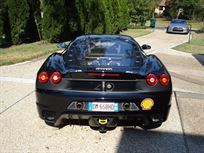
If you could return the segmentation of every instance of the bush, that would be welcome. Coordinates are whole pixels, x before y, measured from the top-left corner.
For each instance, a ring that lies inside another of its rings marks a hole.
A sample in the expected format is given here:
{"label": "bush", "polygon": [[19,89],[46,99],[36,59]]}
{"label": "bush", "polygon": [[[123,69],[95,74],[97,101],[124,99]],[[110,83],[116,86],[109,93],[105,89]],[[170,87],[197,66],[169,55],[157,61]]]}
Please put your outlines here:
{"label": "bush", "polygon": [[[55,42],[66,41],[74,38],[79,35],[84,34],[112,34],[119,33],[121,30],[126,29],[129,22],[128,4],[127,0],[66,0],[34,0],[36,1],[29,0],[23,0],[19,1],[13,0],[8,0],[8,5],[9,17],[11,29],[12,40],[14,44],[19,44],[23,42],[37,41],[43,39],[47,40],[50,42]],[[0,22],[0,31],[2,28],[2,22]]]}
{"label": "bush", "polygon": [[6,0],[0,0],[0,7],[1,5],[0,12],[0,46],[2,47],[6,47],[6,46],[11,44],[10,28],[8,14],[8,9],[6,4]]}
{"label": "bush", "polygon": [[15,44],[19,44],[23,42],[26,38],[26,28],[30,13],[29,12],[29,4],[28,6],[27,0],[9,0],[7,1],[8,7],[9,20],[10,22],[11,32],[12,42]]}
{"label": "bush", "polygon": [[71,0],[68,1],[64,0],[54,0],[56,1],[50,0],[45,0],[47,1],[43,1],[42,8],[43,8],[43,12],[42,27],[43,38],[51,42],[58,42],[67,40],[72,38],[81,33],[81,27],[80,20],[79,22],[81,16],[78,15],[76,4],[80,5],[79,1]]}
{"label": "bush", "polygon": [[51,42],[59,42],[61,38],[61,36],[64,31],[66,23],[67,22],[65,16],[66,9],[64,8],[65,4],[65,1],[61,0],[54,0],[56,1],[50,0],[44,0],[42,6],[43,10],[43,14],[42,19],[43,19],[42,26],[42,30],[43,38]]}
{"label": "bush", "polygon": [[143,24],[152,17],[156,6],[158,5],[158,0],[133,0],[135,1],[129,0],[129,7],[130,21],[133,23],[139,24],[137,23]]}

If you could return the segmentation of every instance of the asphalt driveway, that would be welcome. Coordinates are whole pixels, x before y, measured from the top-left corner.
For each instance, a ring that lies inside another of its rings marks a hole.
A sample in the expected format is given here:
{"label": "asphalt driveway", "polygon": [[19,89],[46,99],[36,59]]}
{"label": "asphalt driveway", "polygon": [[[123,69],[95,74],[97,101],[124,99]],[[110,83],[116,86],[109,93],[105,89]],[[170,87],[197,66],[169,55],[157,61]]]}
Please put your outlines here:
{"label": "asphalt driveway", "polygon": [[146,43],[151,45],[152,49],[147,53],[155,53],[164,63],[172,75],[173,85],[174,90],[172,100],[172,106],[169,118],[160,128],[149,131],[144,131],[139,128],[134,129],[129,127],[124,128],[119,127],[104,134],[92,130],[88,127],[80,126],[67,126],[61,129],[53,128],[45,125],[43,121],[39,119],[37,112],[35,103],[34,82],[37,71],[44,60],[44,58],[23,63],[14,65],[0,67],[0,152],[5,153],[13,153],[17,152],[21,153],[36,152],[44,153],[51,152],[59,152],[76,153],[80,152],[93,153],[97,152],[120,153],[132,152],[137,153],[175,153],[204,153],[204,147],[204,84],[202,79],[204,75],[204,66],[192,55],[175,51],[170,48],[177,44],[182,43],[188,40],[188,36],[184,35],[167,35],[164,30],[158,30],[146,36],[141,37],[136,39],[142,44]]}

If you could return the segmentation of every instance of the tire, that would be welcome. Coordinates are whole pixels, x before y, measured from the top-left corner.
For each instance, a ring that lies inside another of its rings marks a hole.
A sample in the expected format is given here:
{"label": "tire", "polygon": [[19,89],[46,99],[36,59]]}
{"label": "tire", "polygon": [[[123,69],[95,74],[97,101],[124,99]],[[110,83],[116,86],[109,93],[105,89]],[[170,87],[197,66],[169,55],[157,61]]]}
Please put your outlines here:
{"label": "tire", "polygon": [[147,130],[154,129],[159,127],[163,124],[161,123],[157,124],[153,124],[142,126],[141,127],[142,129]]}
{"label": "tire", "polygon": [[170,33],[168,31],[168,27],[167,26],[166,33]]}
{"label": "tire", "polygon": [[45,124],[49,126],[59,128],[63,127],[63,125],[55,126],[54,123],[46,121],[45,120]]}

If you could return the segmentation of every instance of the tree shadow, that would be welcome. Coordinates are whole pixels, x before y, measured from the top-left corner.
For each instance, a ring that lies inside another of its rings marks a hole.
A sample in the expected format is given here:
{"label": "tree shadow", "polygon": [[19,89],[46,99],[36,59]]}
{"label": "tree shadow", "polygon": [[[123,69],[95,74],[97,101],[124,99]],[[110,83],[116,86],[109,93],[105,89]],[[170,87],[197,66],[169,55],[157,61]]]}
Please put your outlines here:
{"label": "tree shadow", "polygon": [[204,151],[204,135],[187,135],[183,136],[183,134],[178,133],[162,132],[153,130],[151,131],[146,131],[138,129],[126,128],[124,128],[124,130],[120,140],[118,148],[117,153],[160,153],[158,152],[165,153],[172,153],[176,152],[180,153],[193,152],[200,153]]}

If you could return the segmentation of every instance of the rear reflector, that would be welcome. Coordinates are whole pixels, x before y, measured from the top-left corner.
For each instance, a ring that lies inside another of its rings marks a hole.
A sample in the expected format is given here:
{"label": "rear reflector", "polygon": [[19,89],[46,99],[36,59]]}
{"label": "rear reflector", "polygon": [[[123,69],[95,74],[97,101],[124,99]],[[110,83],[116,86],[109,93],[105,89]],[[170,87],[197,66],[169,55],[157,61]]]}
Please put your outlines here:
{"label": "rear reflector", "polygon": [[114,74],[110,73],[88,73],[89,76],[108,76],[115,77],[120,76],[120,74],[116,74],[112,73]]}
{"label": "rear reflector", "polygon": [[58,72],[53,72],[50,78],[51,82],[55,84],[56,84],[60,82],[62,78],[60,73]]}
{"label": "rear reflector", "polygon": [[169,84],[170,80],[169,76],[165,74],[162,74],[160,77],[160,84],[164,86],[167,86]]}
{"label": "rear reflector", "polygon": [[49,77],[47,72],[41,72],[38,76],[38,81],[41,83],[47,83],[49,78]]}
{"label": "rear reflector", "polygon": [[156,85],[156,84],[158,81],[157,76],[154,74],[149,74],[146,78],[147,83],[152,86]]}

